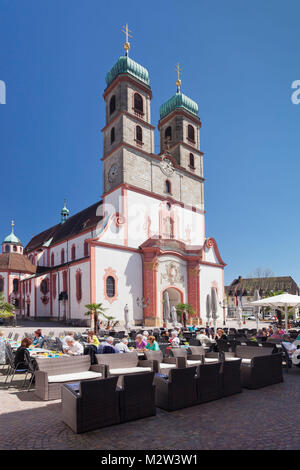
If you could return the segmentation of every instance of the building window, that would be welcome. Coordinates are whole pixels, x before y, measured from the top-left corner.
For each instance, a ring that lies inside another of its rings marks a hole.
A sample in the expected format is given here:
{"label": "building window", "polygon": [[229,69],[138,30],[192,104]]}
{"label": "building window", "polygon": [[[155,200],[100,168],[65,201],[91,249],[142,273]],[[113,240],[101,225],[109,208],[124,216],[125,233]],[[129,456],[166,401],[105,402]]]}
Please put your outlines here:
{"label": "building window", "polygon": [[67,290],[67,271],[63,271],[62,275],[63,283],[63,291],[66,292],[67,292],[68,288]]}
{"label": "building window", "polygon": [[169,194],[171,194],[171,184],[169,180],[166,180],[165,183],[165,192]]}
{"label": "building window", "polygon": [[49,289],[48,283],[48,279],[43,279],[45,280],[42,280],[40,287],[41,292],[45,295],[48,293]]}
{"label": "building window", "polygon": [[51,256],[51,265],[53,268],[54,264],[54,253],[52,253]]}
{"label": "building window", "polygon": [[168,141],[172,140],[172,129],[170,125],[165,131],[165,139],[170,140]]}
{"label": "building window", "polygon": [[16,293],[19,291],[19,281],[18,279],[14,279],[13,282],[13,292]]}
{"label": "building window", "polygon": [[84,242],[84,256],[89,256],[89,247],[88,242]]}
{"label": "building window", "polygon": [[74,261],[76,257],[76,249],[75,245],[73,245],[71,251],[71,257],[72,261]]}
{"label": "building window", "polygon": [[113,298],[115,295],[115,280],[112,276],[108,276],[106,280],[106,294],[109,298]]}
{"label": "building window", "polygon": [[142,113],[143,113],[143,99],[141,95],[137,93],[135,93],[134,96],[134,109],[139,112]]}
{"label": "building window", "polygon": [[61,264],[64,264],[65,262],[65,252],[63,248],[61,251]]}
{"label": "building window", "polygon": [[136,141],[140,143],[142,143],[143,139],[143,137],[142,128],[140,126],[136,126]]}
{"label": "building window", "polygon": [[55,272],[52,276],[52,293],[54,300],[56,297],[56,276]]}
{"label": "building window", "polygon": [[5,251],[8,252],[10,251],[10,249],[9,245],[6,245],[5,247]]}
{"label": "building window", "polygon": [[105,273],[103,277],[104,283],[104,297],[109,303],[113,303],[117,298],[117,282],[118,280],[116,275],[116,271],[110,267],[105,269]]}
{"label": "building window", "polygon": [[113,95],[110,100],[109,107],[110,116],[115,110],[116,108],[116,97],[117,96]]}
{"label": "building window", "polygon": [[3,293],[4,291],[4,279],[2,278],[0,278],[0,292]]}
{"label": "building window", "polygon": [[17,246],[15,245],[13,245],[13,251],[16,252],[17,252]]}
{"label": "building window", "polygon": [[192,125],[188,125],[188,139],[194,143],[195,141],[195,131],[193,126]]}
{"label": "building window", "polygon": [[110,139],[111,137],[111,144],[113,144],[115,140],[115,130],[114,126],[111,130]]}
{"label": "building window", "polygon": [[190,152],[189,159],[189,165],[191,168],[195,168],[195,162],[194,155],[191,153]]}
{"label": "building window", "polygon": [[82,298],[82,274],[80,270],[78,270],[76,274],[76,297],[78,302],[80,302]]}

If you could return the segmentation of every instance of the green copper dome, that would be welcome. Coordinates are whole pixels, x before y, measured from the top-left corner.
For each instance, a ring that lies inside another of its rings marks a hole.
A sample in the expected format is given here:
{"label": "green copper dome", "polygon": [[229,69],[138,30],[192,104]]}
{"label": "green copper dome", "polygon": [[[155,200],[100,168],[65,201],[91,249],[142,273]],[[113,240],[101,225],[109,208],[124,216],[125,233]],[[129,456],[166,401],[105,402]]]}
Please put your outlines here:
{"label": "green copper dome", "polygon": [[12,222],[12,230],[10,234],[4,239],[2,243],[8,243],[22,245],[22,243],[19,238],[15,236],[14,231],[14,222]]}
{"label": "green copper dome", "polygon": [[178,108],[183,108],[189,112],[197,116],[198,116],[198,104],[194,101],[185,95],[180,92],[177,92],[176,94],[172,96],[169,100],[160,107],[160,118],[162,119],[173,111]]}
{"label": "green copper dome", "polygon": [[150,83],[149,74],[146,68],[145,68],[127,56],[121,56],[116,63],[108,73],[106,76],[106,82],[108,87],[112,82],[118,75],[127,73],[135,77],[147,85],[151,84]]}

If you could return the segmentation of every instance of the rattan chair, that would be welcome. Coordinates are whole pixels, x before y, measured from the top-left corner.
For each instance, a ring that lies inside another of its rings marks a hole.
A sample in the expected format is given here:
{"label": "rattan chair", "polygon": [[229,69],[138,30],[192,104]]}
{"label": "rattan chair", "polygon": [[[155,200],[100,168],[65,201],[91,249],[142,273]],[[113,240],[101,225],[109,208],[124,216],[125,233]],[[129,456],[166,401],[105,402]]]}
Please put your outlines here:
{"label": "rattan chair", "polygon": [[197,377],[196,381],[197,385],[197,403],[203,403],[221,398],[222,394],[222,389],[221,362],[217,362],[219,363],[202,364],[197,367]]}
{"label": "rattan chair", "polygon": [[62,388],[62,421],[66,424],[76,433],[81,433],[97,429],[111,425],[116,424],[120,422],[119,404],[119,392],[116,390],[118,377],[111,377],[104,379],[78,383],[78,392],[76,392],[76,387],[65,384]]}
{"label": "rattan chair", "polygon": [[155,398],[155,387],[153,384],[154,372],[150,372],[143,374],[132,374],[123,377],[120,392],[120,414],[121,422],[125,422],[156,415]]}
{"label": "rattan chair", "polygon": [[195,405],[197,402],[197,394],[196,367],[186,367],[188,368],[172,369],[169,371],[168,378],[164,378],[157,375],[154,377],[156,406],[164,409],[168,411],[172,411]]}

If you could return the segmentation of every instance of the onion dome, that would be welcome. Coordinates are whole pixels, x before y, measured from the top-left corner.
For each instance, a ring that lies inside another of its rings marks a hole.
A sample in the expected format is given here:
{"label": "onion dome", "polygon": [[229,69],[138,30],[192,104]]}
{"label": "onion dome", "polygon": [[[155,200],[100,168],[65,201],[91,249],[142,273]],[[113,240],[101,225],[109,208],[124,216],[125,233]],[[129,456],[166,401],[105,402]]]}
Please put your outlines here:
{"label": "onion dome", "polygon": [[128,56],[121,56],[116,63],[112,68],[106,75],[106,82],[108,87],[117,76],[124,74],[128,74],[136,78],[145,84],[149,86],[150,84],[149,74],[148,70],[136,62]]}
{"label": "onion dome", "polygon": [[22,246],[22,242],[20,240],[14,233],[14,221],[12,221],[11,225],[12,229],[10,234],[3,240],[2,244],[13,244],[17,245]]}
{"label": "onion dome", "polygon": [[66,198],[64,201],[64,206],[61,211],[61,224],[65,223],[69,216],[69,212],[70,213],[66,206]]}
{"label": "onion dome", "polygon": [[194,101],[179,91],[172,96],[169,100],[160,107],[160,119],[162,119],[176,109],[183,109],[194,115],[198,117],[198,104]]}

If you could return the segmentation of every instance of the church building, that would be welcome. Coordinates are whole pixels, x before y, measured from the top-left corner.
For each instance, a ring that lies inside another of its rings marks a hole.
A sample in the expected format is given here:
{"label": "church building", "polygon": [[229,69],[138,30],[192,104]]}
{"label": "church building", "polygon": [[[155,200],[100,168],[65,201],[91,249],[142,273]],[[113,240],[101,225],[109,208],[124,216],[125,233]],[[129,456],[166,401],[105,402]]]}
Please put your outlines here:
{"label": "church building", "polygon": [[[20,313],[27,317],[71,320],[79,324],[85,320],[85,304],[102,303],[108,315],[114,316],[122,324],[124,320],[124,307],[128,304],[130,325],[161,326],[166,319],[166,302],[169,310],[179,303],[189,303],[195,311],[194,323],[206,324],[206,299],[212,288],[216,288],[219,304],[218,316],[222,316],[222,303],[224,299],[224,263],[220,255],[216,241],[205,233],[203,153],[200,149],[200,122],[197,103],[182,93],[178,67],[177,91],[160,109],[158,128],[160,135],[160,153],[154,154],[154,127],[151,123],[151,104],[152,94],[148,70],[129,57],[128,29],[126,25],[125,55],[120,57],[107,74],[104,94],[106,123],[103,129],[103,199],[71,217],[65,203],[58,224],[33,237],[24,249],[19,242],[4,241],[0,258],[0,287],[2,277],[9,296],[14,292],[14,278],[19,280],[18,289],[13,295],[18,296]],[[15,248],[24,261],[23,271],[16,262],[12,273],[1,257],[16,255]]]}

